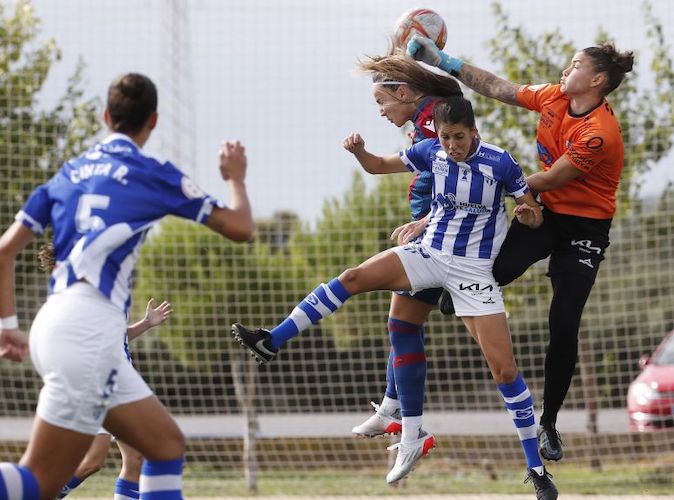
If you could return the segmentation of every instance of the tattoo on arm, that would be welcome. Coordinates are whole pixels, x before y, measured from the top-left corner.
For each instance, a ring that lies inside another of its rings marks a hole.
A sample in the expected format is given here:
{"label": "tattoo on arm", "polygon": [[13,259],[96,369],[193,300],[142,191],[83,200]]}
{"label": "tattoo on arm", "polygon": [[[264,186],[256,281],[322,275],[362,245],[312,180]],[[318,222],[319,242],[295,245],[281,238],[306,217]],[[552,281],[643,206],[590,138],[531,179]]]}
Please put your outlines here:
{"label": "tattoo on arm", "polygon": [[469,87],[475,91],[485,96],[496,99],[510,105],[520,105],[516,98],[516,94],[521,85],[519,85],[500,78],[489,72],[468,64],[464,64],[459,73],[459,79]]}

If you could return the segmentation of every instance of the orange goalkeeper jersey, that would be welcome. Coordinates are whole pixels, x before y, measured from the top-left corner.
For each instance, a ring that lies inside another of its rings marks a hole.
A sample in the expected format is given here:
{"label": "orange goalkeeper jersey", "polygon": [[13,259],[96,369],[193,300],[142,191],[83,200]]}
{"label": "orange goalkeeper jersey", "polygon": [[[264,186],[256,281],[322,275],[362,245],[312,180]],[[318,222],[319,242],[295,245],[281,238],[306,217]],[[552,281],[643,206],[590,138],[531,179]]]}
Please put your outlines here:
{"label": "orange goalkeeper jersey", "polygon": [[559,84],[525,85],[517,92],[517,100],[523,107],[540,113],[537,135],[537,146],[541,170],[549,170],[557,159],[564,155],[583,173],[560,188],[539,194],[544,205],[554,212],[596,219],[609,219],[614,215],[616,208],[616,194],[623,166],[624,148],[620,127],[611,107],[605,99],[599,106],[580,116],[570,114],[570,98],[561,91]]}

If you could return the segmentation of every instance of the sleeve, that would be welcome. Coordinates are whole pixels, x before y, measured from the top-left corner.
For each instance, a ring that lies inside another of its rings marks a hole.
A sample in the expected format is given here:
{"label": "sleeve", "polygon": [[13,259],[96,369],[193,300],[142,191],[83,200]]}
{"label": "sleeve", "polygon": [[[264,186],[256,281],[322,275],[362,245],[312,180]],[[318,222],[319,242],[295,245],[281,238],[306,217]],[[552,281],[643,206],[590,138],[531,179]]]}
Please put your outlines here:
{"label": "sleeve", "polygon": [[613,148],[610,147],[610,136],[608,132],[599,127],[589,127],[582,130],[578,136],[573,138],[569,143],[565,153],[567,157],[576,168],[585,173],[589,172],[598,164],[603,162],[610,157],[610,153]]}
{"label": "sleeve", "polygon": [[430,171],[431,165],[429,158],[430,149],[437,140],[435,139],[425,139],[413,145],[399,154],[402,161],[409,170],[414,173],[417,173],[425,171]]}
{"label": "sleeve", "polygon": [[519,104],[529,110],[540,112],[543,106],[543,103],[560,92],[559,85],[554,85],[547,83],[543,84],[533,85],[525,85],[519,89],[516,95],[516,98]]}
{"label": "sleeve", "polygon": [[168,213],[184,218],[193,220],[202,224],[206,222],[214,206],[224,206],[219,201],[203,192],[199,186],[190,178],[171,163],[167,162],[162,166],[160,174],[164,183],[163,198]]}
{"label": "sleeve", "polygon": [[48,184],[43,184],[34,190],[22,208],[15,216],[15,220],[22,223],[37,235],[42,234],[51,219],[51,215],[52,201],[49,195]]}
{"label": "sleeve", "polygon": [[503,182],[507,192],[515,198],[519,198],[525,195],[529,190],[523,171],[518,163],[509,152],[505,151],[501,158],[501,165],[503,169]]}

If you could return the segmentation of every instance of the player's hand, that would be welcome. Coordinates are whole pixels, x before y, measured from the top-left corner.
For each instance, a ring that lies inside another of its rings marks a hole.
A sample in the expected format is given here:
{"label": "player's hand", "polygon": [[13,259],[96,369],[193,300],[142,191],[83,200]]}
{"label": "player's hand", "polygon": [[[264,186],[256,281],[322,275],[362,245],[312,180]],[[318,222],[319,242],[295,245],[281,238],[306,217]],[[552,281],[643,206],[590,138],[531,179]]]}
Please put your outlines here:
{"label": "player's hand", "polygon": [[226,141],[221,144],[219,153],[220,165],[220,170],[222,178],[226,181],[230,180],[239,182],[243,182],[246,176],[247,160],[245,153],[245,149],[239,141]]}
{"label": "player's hand", "polygon": [[154,298],[151,298],[148,302],[146,309],[146,314],[144,320],[150,327],[154,327],[160,325],[172,315],[172,307],[171,303],[167,301],[163,301],[159,306],[155,307],[156,302]]}
{"label": "player's hand", "polygon": [[539,206],[533,206],[523,203],[515,207],[513,212],[519,222],[533,229],[540,227],[543,222],[543,214]]}
{"label": "player's hand", "polygon": [[343,146],[345,149],[353,154],[359,154],[365,150],[365,143],[359,133],[353,133],[346,138],[345,138],[343,142]]}
{"label": "player's hand", "polygon": [[449,73],[457,73],[463,65],[462,61],[456,58],[449,56],[439,49],[431,39],[418,35],[414,35],[407,44],[407,54],[417,60],[425,63],[431,66],[437,67]]}
{"label": "player's hand", "polygon": [[420,220],[410,222],[396,228],[391,234],[390,239],[394,241],[397,241],[398,245],[403,245],[408,243],[416,238],[424,232],[427,224],[425,218]]}
{"label": "player's hand", "polygon": [[24,333],[17,329],[0,329],[0,358],[5,358],[17,362],[23,361],[28,352],[28,343]]}

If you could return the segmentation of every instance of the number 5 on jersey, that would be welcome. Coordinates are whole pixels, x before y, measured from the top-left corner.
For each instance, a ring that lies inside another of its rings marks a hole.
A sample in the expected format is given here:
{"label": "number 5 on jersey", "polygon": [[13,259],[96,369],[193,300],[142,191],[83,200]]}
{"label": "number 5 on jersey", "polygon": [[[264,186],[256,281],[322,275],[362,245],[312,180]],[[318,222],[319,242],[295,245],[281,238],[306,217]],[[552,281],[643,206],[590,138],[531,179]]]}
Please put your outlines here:
{"label": "number 5 on jersey", "polygon": [[103,210],[107,209],[110,203],[110,196],[91,194],[84,194],[80,196],[75,217],[76,228],[79,233],[85,233],[89,231],[99,230],[106,227],[105,221],[100,217],[92,214],[92,210]]}

